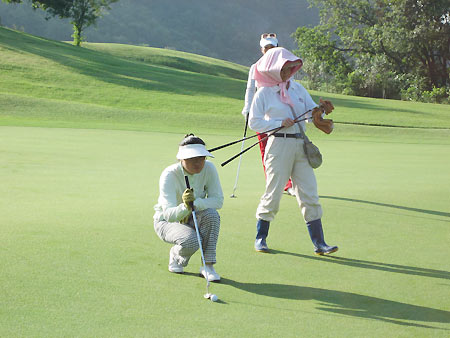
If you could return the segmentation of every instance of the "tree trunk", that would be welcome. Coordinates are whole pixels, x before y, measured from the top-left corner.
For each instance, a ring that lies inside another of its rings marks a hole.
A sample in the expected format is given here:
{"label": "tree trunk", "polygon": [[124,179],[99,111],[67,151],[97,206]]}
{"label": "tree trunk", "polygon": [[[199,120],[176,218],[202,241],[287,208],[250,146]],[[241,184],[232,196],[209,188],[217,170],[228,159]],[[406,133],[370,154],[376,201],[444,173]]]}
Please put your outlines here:
{"label": "tree trunk", "polygon": [[74,34],[72,35],[74,39],[74,45],[79,47],[81,45],[82,37],[82,25],[81,25],[73,24]]}

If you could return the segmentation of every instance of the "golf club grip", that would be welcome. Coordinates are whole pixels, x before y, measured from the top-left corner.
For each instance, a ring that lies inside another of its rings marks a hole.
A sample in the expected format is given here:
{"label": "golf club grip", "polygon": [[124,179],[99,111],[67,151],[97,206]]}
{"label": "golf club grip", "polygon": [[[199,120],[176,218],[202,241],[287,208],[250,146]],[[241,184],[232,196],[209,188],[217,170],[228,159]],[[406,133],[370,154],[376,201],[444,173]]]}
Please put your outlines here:
{"label": "golf club grip", "polygon": [[[191,189],[190,186],[189,180],[187,175],[185,175],[185,181],[187,189]],[[192,209],[193,212],[194,210],[194,206],[192,201],[190,204],[190,205]]]}
{"label": "golf club grip", "polygon": [[245,139],[247,132],[249,117],[249,112],[246,116],[246,117],[244,132],[243,136]]}

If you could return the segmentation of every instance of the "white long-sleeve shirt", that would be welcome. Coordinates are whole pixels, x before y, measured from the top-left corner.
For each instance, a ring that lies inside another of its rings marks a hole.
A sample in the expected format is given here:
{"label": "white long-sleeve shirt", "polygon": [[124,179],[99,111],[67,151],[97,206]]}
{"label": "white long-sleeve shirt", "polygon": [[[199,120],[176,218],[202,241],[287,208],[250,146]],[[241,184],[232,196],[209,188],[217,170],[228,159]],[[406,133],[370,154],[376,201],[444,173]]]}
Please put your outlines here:
{"label": "white long-sleeve shirt", "polygon": [[[282,102],[280,96],[280,87],[277,85],[272,87],[263,87],[259,88],[255,95],[250,109],[249,122],[249,127],[255,131],[261,133],[281,126],[283,120],[287,118],[294,118],[288,104]],[[317,106],[310,95],[304,87],[296,81],[290,80],[290,84],[288,92],[294,105],[294,109],[297,117],[309,110]],[[284,128],[279,132],[288,133],[300,133],[298,125],[296,124],[288,128]],[[312,115],[310,112],[301,117],[311,119]],[[299,122],[305,131],[305,122]]]}
{"label": "white long-sleeve shirt", "polygon": [[192,175],[187,173],[182,166],[181,161],[168,167],[163,171],[160,177],[159,186],[160,194],[158,199],[158,203],[154,207],[155,212],[154,217],[155,221],[165,220],[169,222],[174,222],[179,221],[190,214],[189,208],[187,209],[182,200],[182,195],[186,188],[185,175],[187,175],[189,180],[190,185],[194,190],[194,195],[195,199],[194,204],[195,209],[200,211],[208,208],[219,209],[222,207],[224,198],[217,171],[213,163],[206,160],[205,165],[200,173]]}
{"label": "white long-sleeve shirt", "polygon": [[256,94],[257,87],[256,82],[254,78],[254,72],[256,65],[257,64],[253,64],[250,68],[249,73],[246,90],[245,95],[245,100],[244,107],[242,111],[242,115],[247,116],[245,115],[249,114],[250,109],[253,99],[255,92]]}

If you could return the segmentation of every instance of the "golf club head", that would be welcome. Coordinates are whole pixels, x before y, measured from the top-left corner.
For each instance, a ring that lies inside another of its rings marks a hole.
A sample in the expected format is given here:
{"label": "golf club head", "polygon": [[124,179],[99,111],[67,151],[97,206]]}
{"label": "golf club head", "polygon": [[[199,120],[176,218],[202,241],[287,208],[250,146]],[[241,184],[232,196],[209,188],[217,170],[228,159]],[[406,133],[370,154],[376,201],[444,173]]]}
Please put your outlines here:
{"label": "golf club head", "polygon": [[236,194],[235,196],[234,194],[234,193],[230,195],[230,198],[237,198]]}
{"label": "golf club head", "polygon": [[210,301],[214,302],[218,301],[218,296],[214,294],[209,293],[205,293],[207,294],[204,294],[204,298],[207,299],[212,300]]}

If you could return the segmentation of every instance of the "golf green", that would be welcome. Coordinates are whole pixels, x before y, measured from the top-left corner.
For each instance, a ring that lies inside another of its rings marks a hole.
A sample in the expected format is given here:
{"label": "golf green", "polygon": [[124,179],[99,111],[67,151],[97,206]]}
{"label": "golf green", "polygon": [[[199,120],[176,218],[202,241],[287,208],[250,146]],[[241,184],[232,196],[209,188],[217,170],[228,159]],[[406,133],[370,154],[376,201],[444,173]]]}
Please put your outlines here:
{"label": "golf green", "polygon": [[[448,171],[450,167],[449,132],[414,130],[399,133],[393,128],[358,127],[359,133],[348,127],[338,125],[334,135],[315,138],[324,156],[324,165],[316,171],[324,216],[324,230],[327,243],[339,246],[339,251],[331,257],[316,257],[295,198],[283,195],[280,211],[272,225],[268,243],[273,252],[266,254],[254,253],[255,210],[264,188],[264,179],[259,152],[255,147],[243,157],[235,199],[230,197],[236,178],[237,160],[221,168],[220,163],[239,151],[240,144],[216,152],[213,161],[218,169],[225,196],[221,217],[217,270],[223,282],[211,285],[211,291],[220,297],[216,303],[203,299],[206,283],[198,274],[200,255],[196,252],[183,276],[167,272],[169,246],[158,238],[153,229],[153,206],[157,201],[159,175],[164,168],[174,162],[178,144],[184,134],[177,131],[164,133],[150,132],[0,126],[0,337],[172,337],[176,336],[279,337],[447,337],[450,329],[450,308],[448,298],[450,279],[449,245],[450,203]],[[200,134],[210,148],[233,140],[231,136],[207,134]],[[349,132],[340,134],[340,128]]]}

